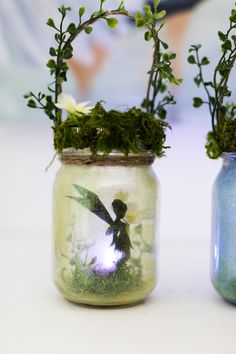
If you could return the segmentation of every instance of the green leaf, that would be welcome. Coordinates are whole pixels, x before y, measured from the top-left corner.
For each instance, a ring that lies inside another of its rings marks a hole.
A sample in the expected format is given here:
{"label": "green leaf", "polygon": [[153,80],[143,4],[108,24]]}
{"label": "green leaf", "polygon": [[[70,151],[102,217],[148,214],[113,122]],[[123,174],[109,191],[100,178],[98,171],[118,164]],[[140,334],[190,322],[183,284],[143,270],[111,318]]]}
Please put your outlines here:
{"label": "green leaf", "polygon": [[204,102],[201,98],[197,97],[196,96],[193,100],[193,106],[196,108],[198,108],[202,106]]}
{"label": "green leaf", "polygon": [[189,48],[189,52],[194,52],[192,51],[196,52],[194,51],[199,51],[199,49],[203,46],[200,44],[196,44],[198,45],[191,45],[190,50]]}
{"label": "green leaf", "polygon": [[94,12],[91,17],[93,18],[98,17],[105,14],[107,12],[104,10],[101,10]]}
{"label": "green leaf", "polygon": [[47,64],[47,67],[51,69],[54,69],[56,66],[56,62],[52,59],[50,59]]}
{"label": "green leaf", "polygon": [[178,86],[179,84],[180,86],[183,82],[183,79],[181,78],[172,78],[174,79],[170,80],[170,82]]}
{"label": "green leaf", "polygon": [[220,109],[220,113],[221,111],[222,115],[226,115],[227,111],[227,107],[225,106],[221,106]]}
{"label": "green leaf", "polygon": [[86,10],[86,8],[84,7],[80,7],[79,10],[79,14],[80,18],[83,16]]}
{"label": "green leaf", "polygon": [[36,102],[32,99],[31,98],[28,102],[27,106],[31,108],[37,108],[37,106]]}
{"label": "green leaf", "polygon": [[124,0],[122,0],[120,3],[120,4],[118,8],[120,10],[124,9],[125,8],[125,4]]}
{"label": "green leaf", "polygon": [[39,92],[38,97],[39,101],[40,100],[44,99],[46,95],[41,93],[42,92]]}
{"label": "green leaf", "polygon": [[62,71],[67,71],[68,70],[68,66],[66,62],[62,62],[64,63],[60,66],[60,68]]}
{"label": "green leaf", "polygon": [[67,60],[71,59],[73,56],[73,50],[72,50],[69,48],[67,48],[63,54],[63,58]]}
{"label": "green leaf", "polygon": [[177,56],[176,53],[170,53],[169,56],[169,60],[174,60],[176,57]]}
{"label": "green leaf", "polygon": [[54,37],[58,44],[59,42],[60,44],[61,39],[60,38],[60,34],[58,33],[56,33]]}
{"label": "green leaf", "polygon": [[201,65],[206,65],[210,64],[210,63],[207,57],[203,57],[201,61]]}
{"label": "green leaf", "polygon": [[232,12],[232,17],[231,15],[230,20],[232,23],[236,23],[236,14]]}
{"label": "green leaf", "polygon": [[160,0],[154,0],[154,4],[153,4],[155,12],[156,12],[159,5],[160,4]]}
{"label": "green leaf", "polygon": [[[236,15],[236,9],[232,9],[231,12],[232,17],[233,16]],[[236,7],[236,3],[235,1],[235,5]]]}
{"label": "green leaf", "polygon": [[71,7],[66,7],[63,5],[59,7],[58,10],[62,15],[64,18],[66,16],[67,12],[71,11]]}
{"label": "green leaf", "polygon": [[148,18],[152,18],[153,17],[153,13],[152,13],[150,5],[145,5],[143,8],[145,13]]}
{"label": "green leaf", "polygon": [[115,29],[119,22],[116,18],[107,18],[106,20],[108,25],[111,29]]}
{"label": "green leaf", "polygon": [[136,26],[139,28],[144,26],[146,22],[142,14],[143,13],[137,12],[135,15]]}
{"label": "green leaf", "polygon": [[214,88],[214,86],[213,82],[209,81],[205,82],[204,83],[205,86],[209,86],[213,88]]}
{"label": "green leaf", "polygon": [[48,105],[49,105],[53,108],[54,108],[54,104],[52,98],[52,96],[48,95],[47,97],[46,95],[46,100]]}
{"label": "green leaf", "polygon": [[155,15],[153,16],[156,21],[157,21],[165,17],[166,16],[166,12],[167,11],[163,10],[161,12],[153,14]]}
{"label": "green leaf", "polygon": [[210,103],[211,101],[212,105],[215,105],[216,101],[215,97],[211,96],[210,99]]}
{"label": "green leaf", "polygon": [[146,31],[144,37],[146,41],[150,41],[152,38],[152,32],[151,31],[147,31],[147,33]]}
{"label": "green leaf", "polygon": [[196,60],[194,56],[195,55],[190,55],[188,58],[188,62],[191,64],[196,64]]}
{"label": "green leaf", "polygon": [[160,92],[163,93],[167,90],[167,86],[165,84],[161,84],[160,88]]}
{"label": "green leaf", "polygon": [[207,143],[205,147],[206,147],[206,151],[209,158],[210,157],[212,159],[217,159],[222,153],[222,152],[219,148],[217,139],[216,138],[215,133],[211,132],[209,132],[207,136]]}
{"label": "green leaf", "polygon": [[25,94],[22,96],[26,99],[27,99],[31,97],[32,97],[32,92],[30,92]]}
{"label": "green leaf", "polygon": [[57,56],[56,49],[52,47],[51,47],[49,51],[49,54],[54,57]]}
{"label": "green leaf", "polygon": [[162,41],[160,41],[164,49],[167,50],[169,48],[168,44]]}
{"label": "green leaf", "polygon": [[227,51],[232,49],[232,44],[230,40],[229,39],[225,41],[222,45],[222,49],[223,51]]}
{"label": "green leaf", "polygon": [[58,84],[61,84],[66,81],[64,76],[58,76],[57,81]]}
{"label": "green leaf", "polygon": [[166,62],[167,61],[168,63],[169,59],[169,54],[168,53],[164,53],[162,56],[163,60]]}
{"label": "green leaf", "polygon": [[51,18],[48,19],[46,24],[51,27],[55,29],[56,29],[56,27],[53,19]]}
{"label": "green leaf", "polygon": [[76,26],[74,23],[71,23],[67,28],[67,32],[70,32],[68,33],[73,34],[75,32],[76,32],[77,27]]}
{"label": "green leaf", "polygon": [[218,35],[220,40],[224,42],[227,38],[227,37],[223,32],[219,31],[218,30]]}
{"label": "green leaf", "polygon": [[165,119],[167,115],[167,111],[166,110],[163,106],[159,106],[158,109],[158,114],[159,118],[164,119]]}
{"label": "green leaf", "polygon": [[48,89],[50,92],[55,94],[55,90],[53,89],[49,86],[48,85]]}
{"label": "green leaf", "polygon": [[168,63],[172,60],[174,60],[176,58],[176,54],[174,53],[164,53],[162,56],[164,61]]}
{"label": "green leaf", "polygon": [[93,27],[89,26],[90,27],[86,27],[84,30],[87,34],[91,34],[93,30]]}

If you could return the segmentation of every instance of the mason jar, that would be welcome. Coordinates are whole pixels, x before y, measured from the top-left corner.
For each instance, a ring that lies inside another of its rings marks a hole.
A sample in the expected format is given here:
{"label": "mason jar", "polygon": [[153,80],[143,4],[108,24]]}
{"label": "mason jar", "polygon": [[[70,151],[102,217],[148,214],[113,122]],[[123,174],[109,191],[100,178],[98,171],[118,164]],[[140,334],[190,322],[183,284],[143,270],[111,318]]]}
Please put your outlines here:
{"label": "mason jar", "polygon": [[220,295],[226,300],[230,302],[236,303],[236,153],[224,153],[222,156],[223,164],[214,184],[213,191],[213,202],[212,225],[212,281],[215,288]]}
{"label": "mason jar", "polygon": [[154,160],[152,154],[145,154],[140,156],[134,155],[127,157],[117,154],[113,154],[105,159],[88,157],[85,152],[66,150],[61,157],[61,167],[57,174],[54,185],[53,214],[54,255],[53,270],[55,284],[65,298],[76,303],[99,306],[121,306],[137,303],[144,299],[155,287],[157,267],[156,263],[157,201],[159,194],[159,184],[151,166]]}

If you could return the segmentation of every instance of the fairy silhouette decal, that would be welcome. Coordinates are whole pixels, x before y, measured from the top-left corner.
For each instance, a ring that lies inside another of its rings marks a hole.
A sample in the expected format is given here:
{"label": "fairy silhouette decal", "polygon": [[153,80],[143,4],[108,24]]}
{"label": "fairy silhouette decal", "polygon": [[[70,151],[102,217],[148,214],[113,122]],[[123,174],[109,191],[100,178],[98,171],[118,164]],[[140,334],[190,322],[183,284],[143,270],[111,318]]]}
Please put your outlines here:
{"label": "fairy silhouette decal", "polygon": [[115,220],[113,220],[106,208],[102,202],[97,195],[83,187],[75,184],[72,186],[80,193],[81,197],[68,196],[68,198],[72,199],[79,203],[82,206],[99,217],[101,219],[106,222],[109,226],[106,231],[106,235],[112,235],[112,241],[111,246],[114,246],[115,250],[122,252],[123,256],[120,264],[129,260],[130,256],[130,250],[132,246],[128,233],[129,224],[128,224],[121,220],[125,217],[127,210],[127,205],[119,199],[115,199],[112,203],[112,207],[114,212],[116,216]]}

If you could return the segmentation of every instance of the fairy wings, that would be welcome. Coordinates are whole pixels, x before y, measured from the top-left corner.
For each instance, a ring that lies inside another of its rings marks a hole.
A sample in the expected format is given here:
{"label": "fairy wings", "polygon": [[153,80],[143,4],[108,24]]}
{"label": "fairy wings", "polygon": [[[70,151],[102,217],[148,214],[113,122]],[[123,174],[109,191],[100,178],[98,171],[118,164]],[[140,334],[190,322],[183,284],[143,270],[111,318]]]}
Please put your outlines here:
{"label": "fairy wings", "polygon": [[73,200],[74,200],[87,209],[96,215],[101,219],[105,221],[107,224],[112,225],[113,221],[109,213],[97,195],[83,187],[73,183],[73,187],[77,190],[75,191],[79,192],[82,197],[66,196],[69,198]]}

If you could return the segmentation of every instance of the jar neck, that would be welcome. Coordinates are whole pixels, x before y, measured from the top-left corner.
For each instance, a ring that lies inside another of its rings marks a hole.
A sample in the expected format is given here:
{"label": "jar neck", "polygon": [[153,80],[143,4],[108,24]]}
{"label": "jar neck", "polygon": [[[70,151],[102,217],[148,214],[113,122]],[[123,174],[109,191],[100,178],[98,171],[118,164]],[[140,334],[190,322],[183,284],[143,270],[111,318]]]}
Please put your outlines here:
{"label": "jar neck", "polygon": [[227,166],[235,164],[236,166],[236,153],[226,152],[225,151],[222,155],[223,162],[223,166]]}
{"label": "jar neck", "polygon": [[103,154],[99,154],[96,156],[92,156],[90,150],[86,149],[84,150],[64,149],[60,156],[60,160],[63,164],[76,165],[80,166],[83,165],[111,166],[123,166],[127,167],[138,166],[150,166],[155,161],[155,157],[152,153],[146,152],[142,154],[129,154],[129,156],[124,156],[124,154],[115,151],[111,153],[107,156],[103,158]]}

